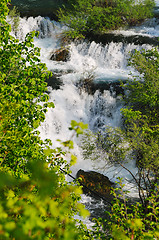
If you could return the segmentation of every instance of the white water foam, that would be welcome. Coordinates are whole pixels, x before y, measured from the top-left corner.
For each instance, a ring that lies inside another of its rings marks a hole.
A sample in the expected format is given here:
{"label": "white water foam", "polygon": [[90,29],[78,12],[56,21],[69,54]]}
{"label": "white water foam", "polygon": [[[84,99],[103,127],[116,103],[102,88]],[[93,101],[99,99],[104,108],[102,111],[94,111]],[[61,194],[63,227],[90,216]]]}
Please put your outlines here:
{"label": "white water foam", "polygon": [[[132,44],[114,43],[112,42],[104,46],[101,44],[97,44],[94,42],[88,43],[84,41],[80,43],[70,43],[70,59],[66,62],[58,62],[50,60],[50,57],[53,51],[60,47],[60,42],[59,37],[64,28],[60,24],[41,17],[31,18],[20,18],[20,24],[19,31],[12,33],[21,40],[23,40],[26,34],[32,30],[36,30],[40,31],[39,38],[35,38],[35,45],[41,48],[41,60],[46,63],[48,69],[54,72],[62,72],[61,78],[63,85],[57,90],[51,89],[50,98],[55,104],[55,109],[49,109],[47,113],[45,122],[41,124],[40,130],[42,139],[48,138],[52,140],[54,148],[60,145],[56,140],[60,139],[64,141],[72,137],[72,133],[68,130],[71,120],[82,121],[89,124],[89,128],[94,131],[96,131],[107,126],[118,127],[121,123],[121,117],[120,110],[122,106],[120,100],[110,94],[110,91],[105,91],[101,94],[98,90],[92,95],[78,89],[77,84],[81,79],[86,79],[89,75],[93,76],[95,82],[110,82],[127,79],[130,71],[135,74],[134,70],[126,65],[129,57],[129,53],[135,49],[139,50],[142,48],[148,49],[152,47],[148,45],[141,46]],[[75,147],[74,152],[78,158],[78,162],[72,169],[74,177],[79,169],[88,170],[98,169],[98,171],[108,176],[111,180],[115,181],[119,176],[129,180],[131,179],[130,174],[125,170],[115,166],[101,169],[102,164],[106,162],[101,155],[102,161],[93,162],[91,160],[84,160],[81,153],[78,139],[74,139]],[[133,161],[127,165],[134,174],[137,172]]]}
{"label": "white water foam", "polygon": [[140,36],[146,36],[151,38],[155,37],[159,37],[159,19],[157,18],[153,18],[151,19],[150,19],[144,22],[144,24],[130,28],[127,30],[122,29],[120,30],[116,30],[112,32],[115,34],[121,34],[125,36],[132,36],[132,37],[137,35]]}
{"label": "white water foam", "polygon": [[[109,91],[104,91],[103,95],[97,90],[93,96],[83,91],[82,92],[76,87],[76,83],[81,79],[86,78],[91,72],[95,78],[94,82],[109,81],[113,81],[119,79],[127,79],[129,75],[130,69],[127,65],[127,60],[129,52],[135,49],[141,49],[141,46],[138,46],[131,44],[124,45],[123,43],[111,43],[103,46],[94,42],[90,43],[82,42],[78,44],[72,43],[70,47],[71,58],[66,63],[48,60],[51,53],[56,47],[54,44],[54,39],[48,37],[44,39],[35,39],[35,44],[41,47],[41,58],[47,65],[50,70],[58,72],[62,71],[64,74],[60,77],[64,85],[58,90],[52,90],[50,94],[50,101],[55,102],[55,109],[51,110],[50,109],[46,115],[46,120],[42,125],[40,129],[42,138],[50,138],[53,142],[54,146],[59,146],[55,139],[60,139],[64,141],[71,137],[72,133],[68,130],[71,120],[81,121],[89,124],[89,129],[98,131],[99,126],[103,128],[107,125],[114,127],[120,126],[121,118],[120,110],[121,108],[121,102],[111,95]],[[74,177],[79,169],[87,170],[98,169],[98,171],[108,176],[115,181],[118,176],[127,176],[129,178],[125,170],[119,169],[118,167],[108,168],[105,172],[101,168],[101,161],[97,162],[93,162],[91,160],[84,161],[82,157],[80,148],[77,139],[74,139],[75,147],[74,151],[78,158],[78,162],[72,169]],[[144,48],[149,48],[149,46],[143,45]],[[134,169],[134,165],[130,168]]]}

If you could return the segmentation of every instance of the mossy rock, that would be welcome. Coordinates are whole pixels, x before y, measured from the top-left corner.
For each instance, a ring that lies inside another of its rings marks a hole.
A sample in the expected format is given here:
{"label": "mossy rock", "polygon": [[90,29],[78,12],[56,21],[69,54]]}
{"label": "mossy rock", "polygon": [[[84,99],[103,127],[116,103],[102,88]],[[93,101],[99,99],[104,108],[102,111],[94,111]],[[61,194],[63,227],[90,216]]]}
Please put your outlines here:
{"label": "mossy rock", "polygon": [[114,183],[110,181],[108,177],[104,175],[94,171],[85,171],[80,169],[77,173],[76,177],[79,179],[79,182],[82,186],[83,184],[83,192],[92,195],[98,195],[102,197],[106,198],[110,197],[111,188],[113,187]]}
{"label": "mossy rock", "polygon": [[69,60],[70,58],[70,52],[68,47],[64,48],[61,48],[53,52],[50,58],[50,60],[57,61],[61,61],[65,62]]}

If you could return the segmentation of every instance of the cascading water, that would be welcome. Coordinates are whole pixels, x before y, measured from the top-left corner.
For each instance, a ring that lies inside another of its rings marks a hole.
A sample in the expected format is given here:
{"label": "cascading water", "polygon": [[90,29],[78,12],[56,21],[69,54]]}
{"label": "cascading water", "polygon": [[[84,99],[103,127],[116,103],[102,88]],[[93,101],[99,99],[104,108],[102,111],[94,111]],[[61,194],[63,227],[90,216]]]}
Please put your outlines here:
{"label": "cascading water", "polygon": [[[81,121],[88,124],[91,131],[96,131],[103,130],[106,126],[119,127],[122,121],[120,111],[122,104],[114,89],[106,89],[101,92],[97,89],[91,93],[86,91],[82,88],[80,88],[80,81],[88,80],[91,76],[95,85],[105,84],[111,86],[112,83],[130,78],[129,73],[136,74],[134,70],[126,65],[131,51],[138,50],[142,48],[150,50],[151,46],[147,44],[140,46],[141,45],[118,43],[111,42],[105,45],[84,41],[77,43],[71,43],[69,47],[70,51],[70,59],[66,62],[59,62],[50,60],[52,52],[60,47],[60,34],[65,28],[56,22],[39,16],[35,18],[32,17],[20,19],[19,29],[11,33],[22,40],[28,32],[35,30],[39,31],[39,37],[35,39],[35,45],[41,48],[41,60],[46,63],[48,69],[57,74],[62,83],[61,87],[56,90],[49,87],[50,97],[50,101],[55,102],[55,109],[49,109],[47,113],[45,122],[41,124],[40,130],[42,139],[48,138],[52,140],[54,148],[58,146],[59,142],[56,141],[57,139],[68,140],[72,134],[68,129],[70,125],[71,120]],[[118,176],[126,178],[130,180],[131,176],[125,170],[118,167],[110,166],[101,169],[102,164],[106,166],[106,160],[103,160],[103,156],[95,161],[88,160],[84,160],[81,151],[79,139],[73,139],[75,144],[74,152],[78,158],[78,162],[72,169],[73,174],[75,177],[77,171],[81,168],[84,170],[89,170],[98,169],[98,171],[108,176],[111,180],[115,181]],[[157,37],[159,34],[159,28],[156,21],[154,20],[154,25],[144,27],[137,30],[139,34],[145,34],[145,30],[153,35],[154,30]],[[135,173],[136,170],[133,162],[128,163],[128,167]],[[126,34],[132,34],[132,30],[126,32]],[[101,209],[101,202],[99,202],[100,206]]]}

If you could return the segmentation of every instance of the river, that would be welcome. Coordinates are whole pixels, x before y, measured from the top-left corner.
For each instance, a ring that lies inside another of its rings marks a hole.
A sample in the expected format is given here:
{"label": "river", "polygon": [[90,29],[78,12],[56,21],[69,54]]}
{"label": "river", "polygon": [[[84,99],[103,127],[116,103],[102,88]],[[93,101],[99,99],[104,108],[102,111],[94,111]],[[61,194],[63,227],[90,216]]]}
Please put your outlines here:
{"label": "river", "polygon": [[[39,129],[41,134],[42,139],[48,138],[52,140],[54,147],[58,147],[59,143],[56,139],[67,140],[72,137],[72,132],[68,129],[72,120],[81,121],[88,124],[89,128],[92,132],[103,131],[106,126],[116,127],[120,127],[122,123],[122,117],[120,111],[123,106],[121,99],[116,87],[120,80],[123,81],[131,77],[130,72],[135,75],[134,69],[127,65],[130,53],[135,49],[139,50],[143,48],[148,50],[153,46],[147,43],[141,44],[121,42],[115,42],[111,41],[106,44],[97,43],[95,40],[90,42],[86,40],[77,43],[73,42],[69,45],[70,57],[66,62],[50,61],[51,54],[56,50],[60,48],[60,36],[66,26],[62,26],[57,22],[46,17],[34,16],[20,18],[19,30],[11,33],[21,40],[23,40],[26,34],[31,31],[35,30],[39,31],[39,37],[35,39],[35,46],[41,47],[41,61],[46,63],[48,69],[54,73],[54,77],[50,80],[48,88],[50,98],[55,104],[55,108],[47,110],[45,122],[41,124]],[[98,152],[97,157],[93,154],[89,159],[85,160],[82,154],[80,139],[74,138],[74,153],[78,159],[77,164],[72,167],[72,174],[75,178],[78,169],[89,170],[95,170],[109,177],[114,183],[119,176],[123,178],[127,188],[131,190],[132,195],[137,194],[133,184],[131,175],[119,166],[113,166],[107,163],[105,156],[102,152]],[[121,34],[124,36],[145,36],[150,39],[154,37],[159,37],[159,22],[157,18],[153,18],[142,25],[128,30],[122,30],[113,32],[114,35]],[[104,207],[102,200],[96,201],[89,197],[83,196],[82,201],[92,212],[97,209],[95,215],[100,215],[101,211]],[[80,84],[82,80],[86,80],[93,77],[93,90],[82,88]],[[127,167],[135,174],[136,173],[135,162],[131,162],[127,163]],[[159,0],[155,3],[159,6]],[[60,84],[56,86],[57,80]],[[67,181],[70,181],[69,176]]]}

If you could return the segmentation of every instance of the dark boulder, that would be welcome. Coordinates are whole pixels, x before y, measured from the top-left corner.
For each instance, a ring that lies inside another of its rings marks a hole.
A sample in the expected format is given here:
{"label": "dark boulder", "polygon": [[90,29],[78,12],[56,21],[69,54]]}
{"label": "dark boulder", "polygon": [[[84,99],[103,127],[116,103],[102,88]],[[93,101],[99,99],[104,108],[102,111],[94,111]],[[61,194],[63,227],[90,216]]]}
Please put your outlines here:
{"label": "dark boulder", "polygon": [[86,32],[86,38],[90,41],[95,41],[97,43],[107,44],[111,42],[115,42],[117,43],[121,42],[127,44],[133,44],[138,45],[149,44],[154,46],[158,46],[158,37],[154,37],[138,35],[137,34],[135,35],[125,36],[127,35],[112,33],[105,33],[101,34],[101,33],[88,32],[87,34]]}
{"label": "dark boulder", "polygon": [[70,56],[69,48],[67,47],[65,48],[61,48],[53,52],[50,58],[50,60],[56,61],[60,61],[67,62],[65,61],[69,60]]}
{"label": "dark boulder", "polygon": [[61,77],[57,77],[59,76],[53,73],[54,74],[50,77],[46,79],[47,85],[52,87],[52,89],[56,89],[56,90],[60,88],[62,85],[63,84],[60,78]]}
{"label": "dark boulder", "polygon": [[80,169],[77,173],[76,177],[79,179],[79,182],[82,186],[83,184],[83,192],[91,195],[95,195],[106,199],[110,197],[111,195],[110,196],[111,187],[113,187],[114,183],[110,181],[108,177],[104,176],[104,175],[94,171],[86,171],[86,172]]}
{"label": "dark boulder", "polygon": [[[78,88],[82,90],[83,89],[90,94],[95,94],[96,90],[99,90],[102,94],[105,90],[109,90],[112,95],[115,96],[124,95],[124,89],[121,84],[121,81],[116,80],[112,81],[104,80],[106,81],[89,81],[81,80],[76,84]],[[126,84],[126,80],[122,80],[123,85],[125,82]]]}

